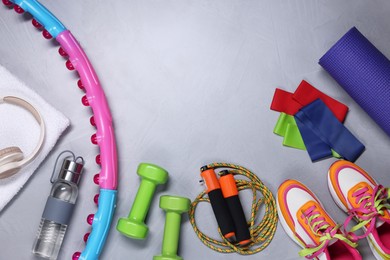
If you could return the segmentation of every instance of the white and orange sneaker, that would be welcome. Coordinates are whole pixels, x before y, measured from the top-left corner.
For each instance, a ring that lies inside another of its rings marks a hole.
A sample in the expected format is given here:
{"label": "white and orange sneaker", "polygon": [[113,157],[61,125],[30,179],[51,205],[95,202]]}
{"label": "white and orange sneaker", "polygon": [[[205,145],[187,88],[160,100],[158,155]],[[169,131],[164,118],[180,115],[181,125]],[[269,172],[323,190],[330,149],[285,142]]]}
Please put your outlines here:
{"label": "white and orange sneaker", "polygon": [[287,180],[278,188],[277,203],[277,208],[281,224],[288,235],[303,248],[298,254],[309,259],[330,260],[358,260],[362,259],[360,253],[354,248],[358,245],[351,241],[340,229],[340,225],[337,225],[325,210],[320,202],[312,192],[300,182],[293,180]]}
{"label": "white and orange sneaker", "polygon": [[345,211],[349,216],[346,221],[344,226],[347,227],[349,222],[354,218],[358,224],[349,231],[353,232],[362,228],[365,234],[359,236],[355,236],[355,240],[367,237],[371,250],[377,259],[390,259],[390,205],[388,201],[389,197],[389,190],[380,185],[365,171],[353,163],[341,160],[332,164],[328,173],[328,183],[329,189],[333,198],[339,207]]}

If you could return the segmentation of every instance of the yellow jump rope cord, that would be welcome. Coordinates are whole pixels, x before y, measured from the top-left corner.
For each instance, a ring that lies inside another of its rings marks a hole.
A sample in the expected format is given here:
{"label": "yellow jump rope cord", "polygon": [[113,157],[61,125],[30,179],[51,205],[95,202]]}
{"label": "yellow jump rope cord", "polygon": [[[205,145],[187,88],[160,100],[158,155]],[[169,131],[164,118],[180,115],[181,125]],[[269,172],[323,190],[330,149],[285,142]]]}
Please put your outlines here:
{"label": "yellow jump rope cord", "polygon": [[[205,191],[199,194],[191,204],[189,212],[189,220],[196,234],[203,244],[215,251],[222,253],[231,253],[236,252],[242,255],[249,255],[257,253],[265,249],[273,239],[277,226],[278,218],[275,199],[270,191],[254,173],[243,167],[238,165],[226,163],[213,163],[206,166],[209,168],[227,168],[234,175],[239,175],[244,176],[249,180],[237,179],[236,180],[237,187],[239,191],[249,189],[252,191],[253,197],[251,209],[251,216],[248,223],[251,236],[251,243],[250,243],[244,247],[238,247],[231,243],[223,236],[218,227],[218,231],[222,239],[222,241],[211,238],[198,229],[195,219],[195,212],[197,205],[201,202],[211,203],[210,202]],[[265,208],[265,212],[263,217],[259,224],[255,225],[256,218],[260,207],[264,204]],[[258,198],[257,192],[261,193],[264,197]]]}

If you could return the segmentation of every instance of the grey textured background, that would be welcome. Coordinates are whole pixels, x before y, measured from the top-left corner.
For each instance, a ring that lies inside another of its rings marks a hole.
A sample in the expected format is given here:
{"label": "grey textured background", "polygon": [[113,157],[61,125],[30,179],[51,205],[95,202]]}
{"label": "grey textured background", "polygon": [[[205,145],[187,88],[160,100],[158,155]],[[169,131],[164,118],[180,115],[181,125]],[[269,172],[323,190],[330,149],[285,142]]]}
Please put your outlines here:
{"label": "grey textured background", "polygon": [[[100,1],[85,0],[49,1],[42,1],[73,33],[85,49],[99,76],[105,91],[112,111],[118,143],[119,169],[119,195],[114,225],[119,217],[127,216],[139,184],[136,169],[139,162],[152,162],[166,168],[170,174],[169,184],[159,190],[153,201],[147,223],[150,228],[150,236],[144,241],[133,241],[122,236],[112,227],[101,259],[149,259],[160,252],[165,214],[158,207],[158,197],[163,194],[176,194],[193,199],[203,189],[198,184],[198,168],[215,160],[240,164],[254,171],[274,193],[281,182],[288,178],[294,178],[303,182],[317,194],[330,214],[340,223],[346,217],[332,200],[326,186],[326,172],[333,159],[312,163],[305,152],[281,146],[282,139],[271,132],[279,114],[268,109],[276,86],[293,92],[301,80],[305,79],[324,92],[348,105],[350,109],[345,125],[368,147],[357,162],[385,186],[390,185],[388,165],[390,139],[316,62],[326,50],[350,28],[355,26],[390,58],[390,15],[390,2],[385,0],[363,1],[309,0],[271,1],[249,0],[176,0]],[[70,149],[86,158],[86,170],[81,184],[79,201],[59,259],[70,259],[73,252],[84,248],[83,235],[90,229],[85,220],[87,215],[96,211],[92,198],[98,189],[92,182],[93,175],[99,170],[93,161],[98,150],[88,141],[94,130],[89,124],[90,111],[79,103],[83,94],[76,87],[76,77],[65,68],[63,59],[57,55],[57,47],[42,37],[24,17],[0,7],[0,63],[21,79],[70,119],[72,125],[62,137],[55,148],[19,194],[0,215],[0,259],[33,259],[31,248],[50,187],[48,180],[57,154],[64,149]],[[187,218],[183,222],[179,254],[186,259],[298,259],[299,247],[288,237],[279,225],[274,240],[266,250],[253,256],[241,257],[235,254],[223,255],[206,248],[196,237]],[[200,226],[214,235],[215,224],[210,207],[202,206],[198,214]],[[365,240],[361,241],[359,249],[365,259],[374,259]]]}

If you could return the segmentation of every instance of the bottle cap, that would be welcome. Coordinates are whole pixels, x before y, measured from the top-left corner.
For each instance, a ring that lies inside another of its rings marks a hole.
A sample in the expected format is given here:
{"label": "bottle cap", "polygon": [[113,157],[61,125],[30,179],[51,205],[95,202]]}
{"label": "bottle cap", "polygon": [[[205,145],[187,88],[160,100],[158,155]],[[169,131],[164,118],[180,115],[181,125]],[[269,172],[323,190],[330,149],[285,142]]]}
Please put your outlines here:
{"label": "bottle cap", "polygon": [[65,159],[63,162],[59,175],[59,178],[64,180],[72,182],[76,184],[78,184],[80,180],[81,175],[83,168],[83,164],[77,162],[72,160]]}

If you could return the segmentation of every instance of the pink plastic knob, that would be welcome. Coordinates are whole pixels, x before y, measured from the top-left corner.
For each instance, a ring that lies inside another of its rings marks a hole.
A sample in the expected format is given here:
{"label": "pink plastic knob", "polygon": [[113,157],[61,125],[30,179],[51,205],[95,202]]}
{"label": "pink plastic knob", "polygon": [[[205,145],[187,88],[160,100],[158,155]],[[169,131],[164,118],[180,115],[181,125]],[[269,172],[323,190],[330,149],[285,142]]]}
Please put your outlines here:
{"label": "pink plastic knob", "polygon": [[49,39],[53,38],[52,37],[52,36],[46,29],[44,30],[43,30],[42,34],[44,38]]}
{"label": "pink plastic knob", "polygon": [[89,214],[87,218],[87,223],[90,225],[92,225],[94,218],[94,214]]}
{"label": "pink plastic knob", "polygon": [[61,47],[60,47],[58,51],[61,56],[64,57],[68,56],[64,49]]}
{"label": "pink plastic knob", "polygon": [[9,7],[13,5],[13,3],[9,0],[2,0],[2,1],[4,5]]}
{"label": "pink plastic knob", "polygon": [[92,135],[91,138],[91,142],[96,145],[98,144],[98,141],[96,133]]}
{"label": "pink plastic knob", "polygon": [[94,200],[95,204],[98,204],[99,194],[97,194],[94,196]]}
{"label": "pink plastic knob", "polygon": [[90,234],[89,232],[85,234],[83,238],[84,242],[87,242],[88,238]]}
{"label": "pink plastic knob", "polygon": [[92,126],[96,126],[94,118],[94,116],[91,116],[90,119],[90,123]]}
{"label": "pink plastic knob", "polygon": [[20,14],[24,13],[24,11],[20,6],[16,5],[14,5],[14,9],[16,13]]}
{"label": "pink plastic knob", "polygon": [[93,180],[95,184],[99,185],[99,174],[95,174]]}
{"label": "pink plastic knob", "polygon": [[74,67],[70,60],[67,60],[66,63],[66,67],[70,70],[74,70]]}
{"label": "pink plastic knob", "polygon": [[39,29],[43,26],[35,19],[32,19],[32,23],[34,27]]}
{"label": "pink plastic knob", "polygon": [[85,96],[83,96],[82,99],[82,104],[86,106],[89,106],[89,102],[87,97]]}
{"label": "pink plastic knob", "polygon": [[101,163],[101,158],[100,154],[98,154],[95,159],[96,163],[100,165]]}
{"label": "pink plastic knob", "polygon": [[81,252],[75,252],[72,257],[72,260],[78,260],[81,255]]}
{"label": "pink plastic knob", "polygon": [[84,87],[82,82],[80,78],[77,83],[78,87],[83,90],[84,90]]}

